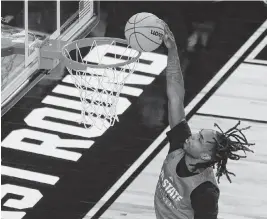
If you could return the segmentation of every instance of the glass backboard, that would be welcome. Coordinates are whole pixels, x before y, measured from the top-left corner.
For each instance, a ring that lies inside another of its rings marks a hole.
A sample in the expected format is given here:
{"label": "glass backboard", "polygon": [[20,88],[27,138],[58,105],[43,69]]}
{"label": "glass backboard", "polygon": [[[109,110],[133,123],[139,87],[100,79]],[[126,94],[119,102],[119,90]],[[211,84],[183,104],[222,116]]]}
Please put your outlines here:
{"label": "glass backboard", "polygon": [[2,64],[1,68],[2,84],[1,88],[2,92],[2,106],[4,105],[23,87],[38,70],[38,46],[50,39],[58,39],[66,41],[72,41],[76,39],[83,38],[90,33],[99,20],[99,13],[100,5],[99,1],[88,0],[64,1],[57,0],[43,1],[31,1],[26,0],[22,1],[1,1],[1,14],[2,18],[1,27],[1,46],[2,56],[1,54]]}

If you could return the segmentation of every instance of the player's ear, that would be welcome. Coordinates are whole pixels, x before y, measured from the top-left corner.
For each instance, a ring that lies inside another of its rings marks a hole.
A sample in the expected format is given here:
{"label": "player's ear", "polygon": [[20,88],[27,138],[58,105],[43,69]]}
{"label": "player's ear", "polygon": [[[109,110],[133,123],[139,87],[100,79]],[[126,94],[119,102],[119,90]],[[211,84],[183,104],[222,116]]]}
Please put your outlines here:
{"label": "player's ear", "polygon": [[201,153],[200,156],[201,159],[205,161],[210,161],[211,159],[211,155],[210,155],[207,153]]}

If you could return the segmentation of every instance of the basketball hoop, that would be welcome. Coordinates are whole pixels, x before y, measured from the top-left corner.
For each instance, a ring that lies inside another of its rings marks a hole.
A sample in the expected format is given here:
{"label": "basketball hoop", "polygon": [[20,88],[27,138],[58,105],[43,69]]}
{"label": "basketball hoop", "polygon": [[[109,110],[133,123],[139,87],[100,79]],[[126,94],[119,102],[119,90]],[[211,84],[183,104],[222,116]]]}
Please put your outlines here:
{"label": "basketball hoop", "polygon": [[[83,124],[85,128],[90,128],[94,126],[100,129],[109,127],[114,125],[115,121],[119,121],[116,108],[117,104],[119,100],[119,96],[127,79],[134,71],[138,62],[141,52],[132,49],[125,40],[113,38],[99,37],[93,38],[86,38],[78,40],[65,44],[61,42],[61,46],[56,42],[51,41],[40,50],[41,62],[44,62],[44,57],[53,58],[60,58],[68,70],[72,78],[73,83],[79,91],[79,94],[81,102],[81,118],[78,122]],[[56,46],[61,48],[61,57],[54,51]]]}

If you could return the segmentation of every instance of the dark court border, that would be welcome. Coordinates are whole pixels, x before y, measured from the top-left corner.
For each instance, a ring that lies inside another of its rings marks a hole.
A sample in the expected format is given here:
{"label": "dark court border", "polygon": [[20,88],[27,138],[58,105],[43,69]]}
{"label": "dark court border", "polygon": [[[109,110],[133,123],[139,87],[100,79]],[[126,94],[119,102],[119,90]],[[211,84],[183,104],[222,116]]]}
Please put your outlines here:
{"label": "dark court border", "polygon": [[[253,62],[253,60],[251,61],[244,61],[243,63],[255,65],[263,66],[267,66],[267,64],[259,63]],[[264,61],[265,61],[265,60],[264,59]]]}

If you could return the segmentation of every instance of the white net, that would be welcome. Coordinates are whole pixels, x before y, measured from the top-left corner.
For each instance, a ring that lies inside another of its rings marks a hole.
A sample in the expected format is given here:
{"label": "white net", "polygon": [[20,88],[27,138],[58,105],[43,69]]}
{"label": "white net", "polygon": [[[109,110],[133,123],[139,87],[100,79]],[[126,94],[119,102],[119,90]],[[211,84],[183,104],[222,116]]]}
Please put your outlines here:
{"label": "white net", "polygon": [[[116,108],[119,100],[119,96],[128,77],[134,72],[137,62],[134,58],[138,56],[139,52],[129,47],[130,46],[125,47],[118,45],[115,40],[110,43],[112,44],[106,45],[98,44],[97,40],[94,40],[87,55],[83,58],[82,51],[77,44],[75,51],[71,51],[63,50],[67,58],[86,64],[95,65],[106,65],[102,68],[97,68],[89,67],[84,71],[75,70],[67,66],[69,72],[76,87],[78,88],[81,102],[81,119],[78,123],[83,123],[85,128],[96,127],[100,129],[109,127],[114,125],[115,121],[119,121]],[[117,65],[112,67],[107,65],[113,65]]]}

